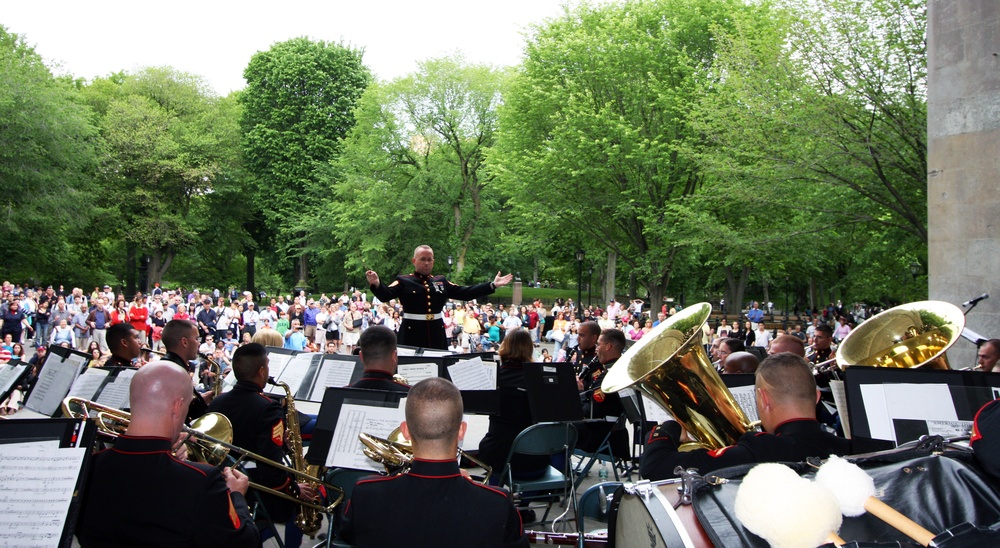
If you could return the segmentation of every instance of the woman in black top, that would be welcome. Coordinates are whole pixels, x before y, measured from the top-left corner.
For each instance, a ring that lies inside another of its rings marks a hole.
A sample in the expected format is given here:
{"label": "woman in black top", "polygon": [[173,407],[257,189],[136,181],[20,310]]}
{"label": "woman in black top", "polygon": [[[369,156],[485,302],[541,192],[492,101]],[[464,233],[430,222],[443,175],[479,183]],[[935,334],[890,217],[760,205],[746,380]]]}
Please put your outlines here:
{"label": "woman in black top", "polygon": [[[514,440],[521,431],[533,424],[523,372],[523,364],[533,362],[534,346],[529,332],[522,327],[507,333],[500,345],[498,353],[501,360],[498,372],[498,387],[500,394],[500,414],[490,416],[489,430],[479,445],[479,458],[493,468],[491,483],[498,484],[501,478],[501,473]],[[549,456],[539,456],[517,455],[512,462],[512,476],[522,479],[528,479],[542,475],[551,461]]]}

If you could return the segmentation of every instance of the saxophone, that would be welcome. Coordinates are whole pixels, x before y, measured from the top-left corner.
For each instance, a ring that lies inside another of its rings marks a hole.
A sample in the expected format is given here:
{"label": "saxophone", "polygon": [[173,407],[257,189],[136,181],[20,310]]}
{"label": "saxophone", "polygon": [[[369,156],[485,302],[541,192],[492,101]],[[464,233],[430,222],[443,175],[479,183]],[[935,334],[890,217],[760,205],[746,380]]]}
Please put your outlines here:
{"label": "saxophone", "polygon": [[[307,465],[304,458],[303,446],[300,426],[291,389],[287,383],[276,381],[272,376],[267,381],[273,385],[281,387],[286,393],[286,413],[287,443],[291,454],[292,468],[311,477],[318,477],[319,465]],[[302,504],[296,517],[296,524],[303,532],[311,538],[315,537],[321,526],[322,517],[316,508]],[[318,488],[319,483],[307,482]]]}

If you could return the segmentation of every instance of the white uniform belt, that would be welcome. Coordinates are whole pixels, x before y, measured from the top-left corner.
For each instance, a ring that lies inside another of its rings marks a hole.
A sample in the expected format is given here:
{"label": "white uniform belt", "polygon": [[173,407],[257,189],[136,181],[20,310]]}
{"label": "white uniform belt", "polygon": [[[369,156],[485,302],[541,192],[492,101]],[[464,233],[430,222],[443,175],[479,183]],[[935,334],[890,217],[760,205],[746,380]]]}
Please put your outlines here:
{"label": "white uniform belt", "polygon": [[443,318],[443,313],[431,314],[422,314],[402,313],[403,319],[411,320],[426,321],[439,320]]}

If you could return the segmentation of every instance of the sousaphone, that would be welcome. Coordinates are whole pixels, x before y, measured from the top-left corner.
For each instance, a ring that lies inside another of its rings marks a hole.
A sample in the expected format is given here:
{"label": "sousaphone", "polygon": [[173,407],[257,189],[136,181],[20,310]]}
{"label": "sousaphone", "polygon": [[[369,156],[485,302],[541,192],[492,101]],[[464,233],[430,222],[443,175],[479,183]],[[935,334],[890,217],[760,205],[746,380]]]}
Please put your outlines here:
{"label": "sousaphone", "polygon": [[951,369],[945,353],[960,337],[965,326],[965,316],[958,307],[950,303],[939,301],[920,301],[897,306],[874,316],[857,326],[841,343],[836,354],[836,362],[842,369],[854,365],[901,368]]}
{"label": "sousaphone", "polygon": [[734,444],[745,433],[752,429],[753,425],[722,381],[701,343],[703,327],[711,314],[711,304],[700,303],[685,308],[659,324],[635,343],[611,368],[602,383],[602,391],[612,393],[634,386],[669,412],[702,447],[717,449]]}

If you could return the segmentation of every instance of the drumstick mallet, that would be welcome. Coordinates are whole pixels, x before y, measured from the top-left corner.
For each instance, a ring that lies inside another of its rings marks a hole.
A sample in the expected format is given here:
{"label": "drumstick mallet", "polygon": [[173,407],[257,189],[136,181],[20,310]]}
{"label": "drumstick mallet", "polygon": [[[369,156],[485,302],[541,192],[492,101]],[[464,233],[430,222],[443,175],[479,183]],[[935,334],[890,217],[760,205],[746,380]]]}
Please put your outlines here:
{"label": "drumstick mallet", "polygon": [[843,519],[837,499],[824,487],[801,477],[789,467],[774,462],[756,465],[741,481],[735,501],[735,513],[742,525],[748,530],[764,539],[774,548],[812,548],[828,542],[841,546],[846,543],[837,534]]}
{"label": "drumstick mallet", "polygon": [[875,497],[874,479],[857,465],[839,457],[832,456],[820,468],[815,477],[816,482],[826,486],[834,495],[838,501],[842,512],[845,516],[852,517],[860,516],[866,511],[872,514],[923,546],[932,545],[935,535],[912,520]]}

